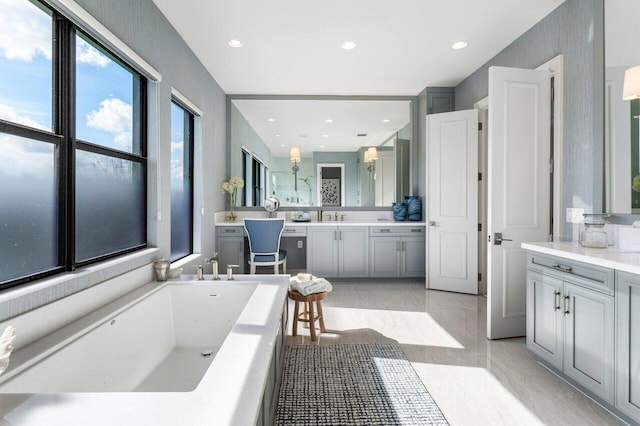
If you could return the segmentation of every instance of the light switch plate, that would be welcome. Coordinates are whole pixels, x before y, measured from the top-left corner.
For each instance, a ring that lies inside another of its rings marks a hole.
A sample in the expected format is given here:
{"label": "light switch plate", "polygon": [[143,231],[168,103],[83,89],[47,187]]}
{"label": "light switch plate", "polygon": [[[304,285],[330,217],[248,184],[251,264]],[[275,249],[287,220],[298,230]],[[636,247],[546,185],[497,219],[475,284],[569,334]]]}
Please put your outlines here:
{"label": "light switch plate", "polygon": [[584,208],[567,208],[566,211],[566,222],[571,223],[581,223],[583,220]]}

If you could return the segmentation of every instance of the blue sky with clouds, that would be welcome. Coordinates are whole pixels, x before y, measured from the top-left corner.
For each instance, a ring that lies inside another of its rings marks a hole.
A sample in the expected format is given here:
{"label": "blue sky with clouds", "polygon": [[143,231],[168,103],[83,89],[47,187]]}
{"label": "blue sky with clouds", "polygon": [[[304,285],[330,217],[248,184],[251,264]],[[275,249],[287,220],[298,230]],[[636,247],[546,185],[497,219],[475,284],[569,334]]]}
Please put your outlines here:
{"label": "blue sky with clouds", "polygon": [[[0,81],[0,118],[26,125],[48,130],[52,128],[52,106],[51,17],[26,0],[0,0],[0,60],[0,73],[3,77]],[[76,54],[76,137],[111,148],[131,152],[133,75],[127,70],[100,52],[81,37],[77,37]]]}

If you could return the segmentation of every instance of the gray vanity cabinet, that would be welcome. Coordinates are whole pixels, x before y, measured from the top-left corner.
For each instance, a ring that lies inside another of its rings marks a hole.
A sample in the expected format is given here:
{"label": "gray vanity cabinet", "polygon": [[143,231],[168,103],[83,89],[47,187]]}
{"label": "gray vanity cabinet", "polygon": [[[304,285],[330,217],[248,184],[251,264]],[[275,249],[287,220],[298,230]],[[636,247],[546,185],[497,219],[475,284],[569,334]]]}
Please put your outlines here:
{"label": "gray vanity cabinet", "polygon": [[309,227],[307,234],[308,238],[307,243],[308,250],[307,255],[307,271],[321,277],[368,277],[368,247],[367,243],[368,231],[368,226],[319,226],[317,227]]}
{"label": "gray vanity cabinet", "polygon": [[216,228],[216,250],[219,254],[219,273],[224,274],[228,265],[239,265],[239,269],[234,273],[244,273],[244,228],[241,226],[220,226]]}
{"label": "gray vanity cabinet", "polygon": [[425,228],[421,226],[411,227],[390,227],[372,226],[370,230],[369,250],[370,254],[370,276],[375,277],[425,277],[425,257],[426,253],[425,234]]}
{"label": "gray vanity cabinet", "polygon": [[527,285],[527,347],[550,365],[606,402],[613,403],[614,391],[614,318],[613,270],[548,256],[535,255],[528,256]]}
{"label": "gray vanity cabinet", "polygon": [[640,423],[640,275],[635,275],[623,272],[616,272],[616,308],[617,342],[617,380],[616,407],[624,413]]}

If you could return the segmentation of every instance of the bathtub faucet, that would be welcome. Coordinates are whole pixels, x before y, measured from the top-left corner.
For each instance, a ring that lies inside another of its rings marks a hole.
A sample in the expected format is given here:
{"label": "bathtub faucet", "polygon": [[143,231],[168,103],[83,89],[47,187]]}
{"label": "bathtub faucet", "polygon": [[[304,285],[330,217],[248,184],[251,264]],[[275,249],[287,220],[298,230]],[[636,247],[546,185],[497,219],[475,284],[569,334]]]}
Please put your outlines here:
{"label": "bathtub faucet", "polygon": [[233,270],[234,268],[238,268],[239,270],[239,265],[228,265],[227,268],[227,280],[234,280],[233,274]]}
{"label": "bathtub faucet", "polygon": [[213,281],[214,280],[219,280],[218,263],[218,253],[214,252],[213,256],[210,258],[206,258],[205,261],[206,264],[212,264]]}

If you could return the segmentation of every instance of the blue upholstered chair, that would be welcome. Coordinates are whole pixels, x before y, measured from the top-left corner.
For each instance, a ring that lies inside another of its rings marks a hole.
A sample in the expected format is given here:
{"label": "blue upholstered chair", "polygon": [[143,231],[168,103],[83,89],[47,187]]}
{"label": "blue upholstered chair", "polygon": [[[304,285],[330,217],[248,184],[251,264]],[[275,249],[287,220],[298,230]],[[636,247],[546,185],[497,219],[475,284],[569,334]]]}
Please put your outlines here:
{"label": "blue upholstered chair", "polygon": [[286,251],[280,249],[280,240],[285,224],[284,219],[254,219],[244,218],[244,227],[248,236],[250,250],[247,254],[247,259],[250,266],[250,273],[255,275],[256,266],[274,266],[274,274],[278,274],[279,265],[283,264],[283,273],[286,273]]}

